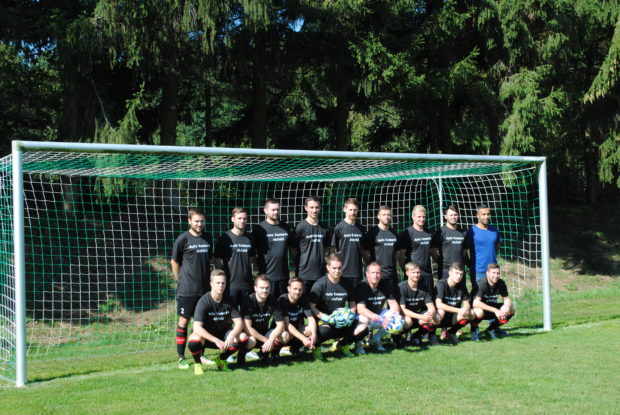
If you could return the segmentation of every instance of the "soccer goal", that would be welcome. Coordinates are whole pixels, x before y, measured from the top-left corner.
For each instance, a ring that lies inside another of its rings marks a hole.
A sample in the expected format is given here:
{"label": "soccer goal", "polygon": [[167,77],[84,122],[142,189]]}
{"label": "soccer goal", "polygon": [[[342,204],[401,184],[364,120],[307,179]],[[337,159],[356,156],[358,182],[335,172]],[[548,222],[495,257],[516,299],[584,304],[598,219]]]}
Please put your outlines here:
{"label": "soccer goal", "polygon": [[394,227],[398,232],[411,224],[411,208],[419,203],[427,207],[429,229],[436,229],[443,223],[442,209],[452,203],[460,209],[463,228],[475,224],[477,204],[486,203],[493,209],[493,223],[500,229],[504,242],[500,250],[503,275],[517,301],[540,301],[540,327],[550,331],[551,326],[545,158],[484,156],[335,152],[31,142],[13,142],[13,153],[0,160],[0,287],[0,376],[21,386],[26,383],[26,362],[55,359],[67,359],[167,349],[174,360],[175,284],[169,264],[174,239],[187,228],[187,209],[195,205],[204,209],[207,217],[206,231],[216,238],[230,228],[230,211],[237,206],[248,208],[250,225],[263,219],[262,207],[266,197],[281,200],[281,219],[293,225],[305,218],[304,199],[311,194],[322,198],[321,219],[333,227],[342,217],[342,203],[347,196],[359,199],[362,226],[371,227],[375,222],[377,208],[385,203],[394,209]]}

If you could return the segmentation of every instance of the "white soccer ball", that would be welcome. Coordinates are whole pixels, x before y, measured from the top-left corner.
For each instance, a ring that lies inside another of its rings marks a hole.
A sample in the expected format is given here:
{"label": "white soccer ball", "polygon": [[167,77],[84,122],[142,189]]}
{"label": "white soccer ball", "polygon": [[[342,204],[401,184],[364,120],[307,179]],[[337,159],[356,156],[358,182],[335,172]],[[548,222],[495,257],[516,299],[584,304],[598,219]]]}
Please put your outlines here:
{"label": "white soccer ball", "polygon": [[399,334],[404,328],[405,322],[401,315],[390,310],[386,309],[381,312],[381,315],[385,317],[388,321],[387,326],[385,326],[386,331],[390,334]]}

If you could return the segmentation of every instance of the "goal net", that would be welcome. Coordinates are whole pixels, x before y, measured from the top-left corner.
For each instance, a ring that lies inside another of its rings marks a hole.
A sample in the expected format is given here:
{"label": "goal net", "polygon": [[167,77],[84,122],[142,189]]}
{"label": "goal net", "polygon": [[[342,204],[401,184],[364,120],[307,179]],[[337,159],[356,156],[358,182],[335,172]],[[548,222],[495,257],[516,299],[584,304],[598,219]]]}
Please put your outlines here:
{"label": "goal net", "polygon": [[187,228],[187,208],[197,205],[206,211],[205,230],[215,239],[231,227],[230,210],[239,206],[248,209],[250,226],[263,219],[262,207],[266,197],[281,200],[281,219],[293,226],[305,218],[304,199],[314,194],[322,198],[322,220],[333,226],[343,218],[342,205],[345,198],[354,196],[359,202],[361,224],[370,229],[376,222],[376,209],[385,203],[393,208],[395,231],[400,231],[411,224],[411,210],[418,203],[427,207],[427,226],[434,231],[443,224],[442,210],[452,203],[460,209],[460,223],[465,229],[475,223],[477,204],[487,203],[493,211],[492,223],[499,228],[504,241],[499,253],[503,277],[509,284],[512,296],[540,302],[543,265],[538,177],[541,159],[487,157],[448,157],[406,154],[314,152],[132,146],[50,144],[30,150],[26,142],[21,153],[25,292],[23,305],[17,304],[13,219],[13,164],[16,153],[0,160],[0,288],[0,376],[15,382],[19,327],[16,311],[25,306],[25,351],[28,361],[70,358],[167,349],[174,358],[175,300],[175,283],[169,263],[174,239]]}

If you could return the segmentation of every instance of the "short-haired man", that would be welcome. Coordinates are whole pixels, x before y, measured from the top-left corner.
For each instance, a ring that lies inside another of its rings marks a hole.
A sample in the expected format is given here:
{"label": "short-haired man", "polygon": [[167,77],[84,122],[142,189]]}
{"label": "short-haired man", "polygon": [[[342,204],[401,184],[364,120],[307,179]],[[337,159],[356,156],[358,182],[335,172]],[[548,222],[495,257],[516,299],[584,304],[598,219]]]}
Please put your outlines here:
{"label": "short-haired man", "polygon": [[246,232],[246,227],[248,218],[247,211],[243,208],[238,207],[232,210],[231,222],[233,223],[232,229],[221,235],[216,244],[214,255],[216,268],[225,270],[227,281],[227,290],[226,294],[230,297],[231,304],[235,307],[240,307],[243,298],[249,294],[253,286],[252,265],[256,265],[255,250],[253,240]]}
{"label": "short-haired man", "polygon": [[466,246],[469,251],[470,263],[470,275],[473,289],[475,290],[476,280],[486,277],[487,266],[491,263],[497,263],[497,254],[502,241],[501,236],[497,228],[490,224],[491,218],[491,210],[487,205],[483,204],[478,206],[477,211],[477,224],[468,229],[466,236]]}
{"label": "short-haired man", "polygon": [[343,211],[346,217],[336,225],[333,231],[331,243],[332,251],[341,255],[343,259],[342,279],[348,279],[354,288],[362,278],[363,240],[366,233],[365,229],[357,222],[358,210],[358,201],[354,198],[347,198],[344,203]]}
{"label": "short-haired man", "polygon": [[259,274],[264,274],[270,279],[270,294],[273,298],[277,298],[286,292],[287,283],[289,278],[289,267],[288,252],[294,250],[295,244],[294,235],[288,224],[280,220],[280,202],[274,199],[267,199],[264,205],[264,209],[265,219],[253,228],[252,234],[256,247]]}
{"label": "short-haired man", "polygon": [[299,278],[290,278],[287,289],[289,291],[278,298],[278,307],[281,311],[284,317],[285,323],[285,329],[290,337],[290,344],[293,355],[299,357],[301,352],[299,350],[301,346],[313,351],[316,350],[319,341],[317,330],[317,325],[308,302],[303,294],[304,288],[304,282]]}
{"label": "short-haired man", "polygon": [[434,284],[432,274],[432,270],[431,249],[430,244],[432,237],[432,232],[426,228],[426,207],[417,204],[412,211],[413,224],[400,233],[398,238],[400,249],[398,255],[401,267],[404,273],[406,262],[414,262],[420,266],[421,277],[420,287],[428,292],[433,292]]}
{"label": "short-haired man", "polygon": [[342,339],[338,341],[337,350],[346,356],[352,356],[349,350],[349,345],[357,339],[353,336],[354,326],[338,328],[330,323],[330,318],[333,312],[339,308],[347,307],[354,311],[356,308],[354,297],[353,287],[350,280],[342,278],[343,266],[343,259],[341,255],[337,254],[332,254],[327,257],[327,274],[318,280],[313,286],[309,296],[309,301],[313,314],[318,322],[318,332],[321,343],[329,339]]}
{"label": "short-haired man", "polygon": [[392,285],[394,293],[398,284],[398,280],[396,262],[396,254],[399,249],[398,240],[398,236],[395,231],[391,228],[392,218],[392,210],[390,206],[381,205],[377,213],[378,224],[373,227],[367,234],[364,243],[365,255],[368,262],[376,262],[380,263],[382,267],[381,278],[381,284],[387,283]]}
{"label": "short-haired man", "polygon": [[174,277],[178,282],[176,295],[177,303],[178,324],[176,330],[176,339],[178,359],[178,368],[183,369],[189,369],[190,365],[185,358],[185,351],[187,339],[187,330],[189,319],[193,317],[196,305],[201,297],[209,290],[209,278],[212,250],[212,243],[211,236],[204,232],[205,214],[200,208],[189,208],[188,215],[189,230],[183,233],[176,239],[172,251],[171,265]]}
{"label": "short-haired man", "polygon": [[194,359],[194,374],[203,375],[203,369],[201,363],[201,357],[205,348],[218,349],[221,353],[216,357],[215,362],[219,370],[229,371],[226,359],[235,352],[245,348],[248,338],[243,332],[243,320],[238,310],[225,300],[224,295],[226,284],[226,278],[223,270],[215,270],[211,272],[210,281],[211,290],[201,297],[196,307],[193,326],[193,331],[189,339],[188,347]]}
{"label": "short-haired man", "polygon": [[[276,298],[270,295],[270,281],[264,274],[260,274],[255,278],[254,291],[255,292],[244,298],[241,309],[244,321],[245,332],[249,337],[247,349],[250,350],[256,347],[260,348],[259,356],[265,361],[277,360],[279,356],[279,352],[283,344],[287,342],[288,338],[282,337],[285,330],[284,318],[281,312],[277,307]],[[237,364],[243,364],[245,355],[245,351],[239,351],[237,359]]]}
{"label": "short-haired man", "polygon": [[295,260],[297,277],[303,280],[305,292],[309,292],[314,282],[322,276],[324,271],[324,260],[330,240],[330,232],[328,226],[323,222],[319,220],[319,214],[321,210],[321,203],[317,196],[310,196],[305,201],[304,208],[308,216],[297,225],[295,231],[296,251]]}
{"label": "short-haired man", "polygon": [[478,289],[473,304],[473,309],[476,319],[472,321],[472,340],[479,341],[479,330],[478,326],[481,320],[489,320],[489,327],[485,330],[489,339],[494,339],[507,336],[507,332],[499,327],[508,322],[517,311],[508,294],[508,290],[505,282],[500,277],[500,266],[496,263],[492,263],[487,266],[486,277],[477,281]]}
{"label": "short-haired man", "polygon": [[461,227],[458,223],[459,219],[459,212],[457,207],[453,205],[449,205],[446,209],[444,214],[445,224],[432,235],[431,246],[433,257],[437,260],[438,266],[438,279],[447,278],[450,264],[457,262],[466,264],[466,251],[465,240],[466,230]]}
{"label": "short-haired man", "polygon": [[[385,304],[387,303],[390,310],[395,313],[400,313],[400,307],[388,285],[380,287],[381,275],[381,265],[376,262],[372,262],[366,266],[366,280],[359,283],[356,288],[355,293],[356,304],[359,317],[359,322],[354,332],[354,336],[363,336],[365,330],[369,330],[371,333],[376,330],[371,338],[371,345],[377,352],[382,353],[387,351],[381,343],[382,338],[389,334],[385,328],[388,322],[381,314]],[[355,350],[356,354],[366,354],[359,339]]]}
{"label": "short-haired man", "polygon": [[[420,267],[412,262],[405,264],[405,271],[407,279],[398,285],[399,300],[401,312],[405,320],[405,327],[403,332],[416,328],[418,329],[413,335],[411,340],[414,345],[420,345],[422,336],[434,332],[435,328],[440,322],[440,317],[436,310],[431,293],[427,292],[417,287],[421,278]],[[396,342],[397,347],[402,347],[403,343],[401,340],[404,332],[398,338]]]}
{"label": "short-haired man", "polygon": [[436,297],[436,303],[441,320],[439,325],[447,329],[447,340],[454,345],[459,343],[456,333],[475,318],[470,306],[469,297],[466,287],[461,284],[464,274],[464,266],[460,263],[456,262],[451,264],[449,271],[448,278],[440,280],[437,284],[436,288],[437,292]]}

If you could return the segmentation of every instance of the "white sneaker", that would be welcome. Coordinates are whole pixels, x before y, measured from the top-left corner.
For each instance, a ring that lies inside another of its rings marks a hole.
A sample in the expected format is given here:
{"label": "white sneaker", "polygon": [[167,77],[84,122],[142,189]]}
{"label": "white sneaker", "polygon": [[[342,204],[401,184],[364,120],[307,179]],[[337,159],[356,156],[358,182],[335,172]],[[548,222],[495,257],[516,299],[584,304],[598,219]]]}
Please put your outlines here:
{"label": "white sneaker", "polygon": [[234,363],[235,361],[235,357],[232,355],[230,356],[225,360],[229,363]]}
{"label": "white sneaker", "polygon": [[280,356],[291,356],[292,354],[289,346],[284,346],[280,351]]}
{"label": "white sneaker", "polygon": [[255,352],[253,351],[251,351],[246,354],[246,361],[251,361],[258,360],[260,359],[259,355]]}
{"label": "white sneaker", "polygon": [[209,359],[204,356],[202,356],[201,359],[200,358],[202,364],[207,365],[215,365],[215,362]]}

